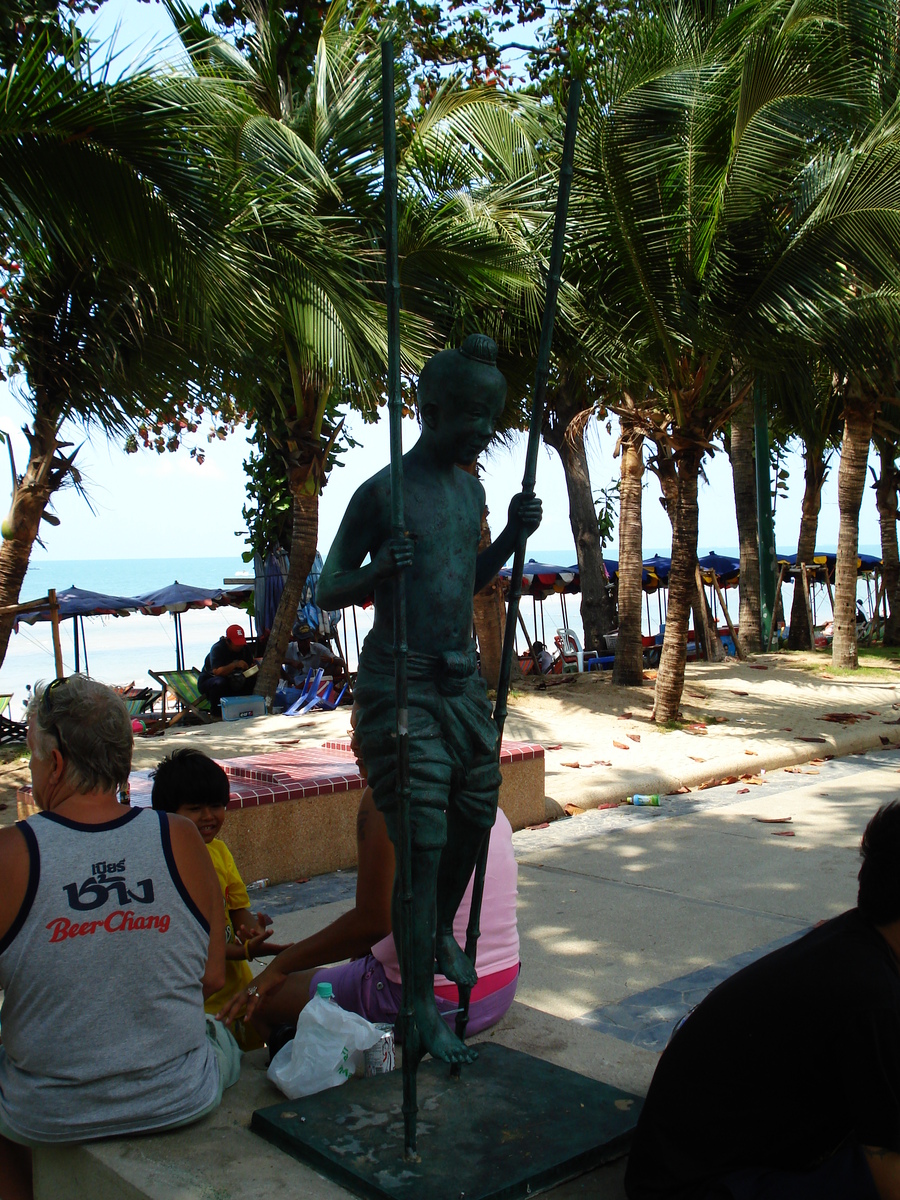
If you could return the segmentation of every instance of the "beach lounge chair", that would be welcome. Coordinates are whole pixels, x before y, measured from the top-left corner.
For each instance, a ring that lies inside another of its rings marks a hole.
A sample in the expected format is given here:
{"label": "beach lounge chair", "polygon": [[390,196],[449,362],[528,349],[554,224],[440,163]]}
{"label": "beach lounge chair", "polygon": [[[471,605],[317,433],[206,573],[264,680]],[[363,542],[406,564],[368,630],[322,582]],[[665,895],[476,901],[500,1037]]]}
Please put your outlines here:
{"label": "beach lounge chair", "polygon": [[19,722],[6,715],[7,710],[11,711],[12,694],[1,694],[0,699],[0,745],[22,744],[26,742],[28,726],[26,722]]}
{"label": "beach lounge chair", "polygon": [[[210,701],[199,692],[198,684],[199,670],[195,668],[181,670],[147,671],[162,687],[162,707],[161,718],[164,728],[181,721],[189,712],[203,724],[212,723],[214,719],[210,711]],[[167,723],[166,719],[166,695],[167,691],[172,693],[182,707]]]}
{"label": "beach lounge chair", "polygon": [[285,716],[301,715],[306,712],[316,704],[319,698],[318,693],[324,672],[324,668],[319,668],[311,680],[309,673],[303,688],[303,692],[298,700],[285,711]]}
{"label": "beach lounge chair", "polygon": [[134,718],[147,714],[157,700],[161,699],[163,695],[163,690],[148,688],[137,688],[132,684],[126,689],[115,689],[122,697],[130,717]]}
{"label": "beach lounge chair", "polygon": [[334,691],[333,683],[329,682],[328,686],[324,692],[316,697],[315,703],[311,706],[310,711],[315,708],[319,708],[326,711],[332,711],[337,708],[347,691],[348,685],[345,683],[340,692],[334,700],[330,699]]}

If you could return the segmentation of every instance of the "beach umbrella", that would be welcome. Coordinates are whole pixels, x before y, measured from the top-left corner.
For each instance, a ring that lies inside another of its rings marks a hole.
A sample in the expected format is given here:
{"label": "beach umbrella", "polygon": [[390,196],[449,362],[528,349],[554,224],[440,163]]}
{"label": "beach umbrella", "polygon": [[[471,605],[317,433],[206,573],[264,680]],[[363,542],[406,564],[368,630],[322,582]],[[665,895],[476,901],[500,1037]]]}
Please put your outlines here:
{"label": "beach umbrella", "polygon": [[184,652],[181,614],[189,609],[216,608],[223,606],[242,606],[253,592],[253,585],[248,581],[248,585],[229,588],[218,586],[204,588],[179,583],[176,579],[172,584],[135,597],[140,611],[146,615],[160,615],[164,612],[170,612],[174,617],[176,649],[176,669],[184,670]]}
{"label": "beach umbrella", "polygon": [[[95,592],[78,588],[73,585],[71,588],[56,592],[60,618],[108,615],[125,616],[141,607],[137,599]],[[44,620],[50,620],[50,610],[49,606],[18,616],[16,624],[23,622],[31,624]]]}
{"label": "beach umbrella", "polygon": [[657,581],[657,586],[667,587],[671,565],[671,558],[658,555],[643,559],[644,576],[641,583],[645,590],[654,591],[656,587],[648,587],[649,582],[646,578],[648,571]]}
{"label": "beach umbrella", "polygon": [[711,552],[697,561],[703,575],[704,583],[711,584],[711,577],[714,573],[720,585],[724,588],[737,586],[740,573],[740,560],[729,556],[720,555],[715,552]]}
{"label": "beach umbrella", "polygon": [[[523,565],[522,585],[523,592],[528,592],[536,601],[542,601],[548,594],[572,594],[580,591],[580,578],[577,565],[567,566],[546,563],[531,559]],[[503,568],[499,573],[500,577],[508,581],[512,576],[512,568]]]}
{"label": "beach umbrella", "polygon": [[254,614],[258,633],[271,630],[289,569],[289,557],[282,549],[269,550],[264,561],[260,554],[254,555]]}
{"label": "beach umbrella", "polygon": [[[81,670],[81,659],[83,651],[85,671],[89,672],[83,622],[84,617],[109,615],[126,616],[138,609],[139,605],[136,599],[101,593],[78,588],[74,586],[57,592],[59,620],[73,619],[73,629],[76,673]],[[51,621],[51,615],[49,606],[17,617],[15,624],[16,631],[22,622],[32,625],[39,621]]]}
{"label": "beach umbrella", "polygon": [[297,620],[302,624],[306,624],[312,633],[330,637],[336,632],[336,626],[340,623],[342,614],[339,610],[325,611],[317,605],[317,589],[320,576],[323,569],[323,560],[321,554],[317,551],[312,567],[306,580],[298,609]]}

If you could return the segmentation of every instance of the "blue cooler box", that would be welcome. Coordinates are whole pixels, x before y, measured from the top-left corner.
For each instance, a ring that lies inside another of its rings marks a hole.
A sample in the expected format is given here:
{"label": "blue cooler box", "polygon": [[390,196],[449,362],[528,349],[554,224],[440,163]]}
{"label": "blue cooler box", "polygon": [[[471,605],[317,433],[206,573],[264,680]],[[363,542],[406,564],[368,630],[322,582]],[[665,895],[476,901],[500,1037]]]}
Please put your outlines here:
{"label": "blue cooler box", "polygon": [[242,719],[265,715],[265,698],[258,695],[241,696],[222,697],[221,702],[222,717],[226,721],[234,721]]}

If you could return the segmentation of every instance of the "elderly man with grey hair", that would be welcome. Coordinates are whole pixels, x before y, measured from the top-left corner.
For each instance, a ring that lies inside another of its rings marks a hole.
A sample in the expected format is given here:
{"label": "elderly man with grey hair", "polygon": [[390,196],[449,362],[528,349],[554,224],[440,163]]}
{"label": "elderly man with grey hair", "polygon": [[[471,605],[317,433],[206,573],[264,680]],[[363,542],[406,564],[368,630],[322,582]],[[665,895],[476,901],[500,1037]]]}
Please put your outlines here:
{"label": "elderly man with grey hair", "polygon": [[203,1000],[223,986],[225,937],[221,892],[208,853],[193,823],[183,818],[147,809],[122,808],[116,794],[131,770],[132,733],[125,705],[111,689],[77,674],[38,688],[27,712],[33,794],[40,813],[0,832],[0,985],[5,991],[0,1059],[0,1181],[3,1200],[31,1198],[32,1148],[170,1128],[190,1122],[214,1109],[239,1072],[240,1052],[222,1024],[205,1019]]}

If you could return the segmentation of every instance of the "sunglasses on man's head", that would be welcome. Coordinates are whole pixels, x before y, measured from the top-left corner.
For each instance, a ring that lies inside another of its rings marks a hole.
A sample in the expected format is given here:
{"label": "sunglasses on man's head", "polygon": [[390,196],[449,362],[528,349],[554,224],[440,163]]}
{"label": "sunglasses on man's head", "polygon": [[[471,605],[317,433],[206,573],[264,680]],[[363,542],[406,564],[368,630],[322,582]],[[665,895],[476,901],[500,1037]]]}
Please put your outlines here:
{"label": "sunglasses on man's head", "polygon": [[60,752],[66,754],[65,744],[56,722],[52,720],[52,713],[53,707],[51,699],[53,692],[68,683],[66,676],[54,680],[45,688],[41,696],[40,709],[42,718],[51,718],[43,723],[48,732],[51,732],[57,741]]}

